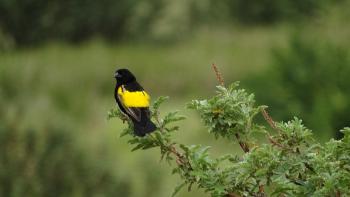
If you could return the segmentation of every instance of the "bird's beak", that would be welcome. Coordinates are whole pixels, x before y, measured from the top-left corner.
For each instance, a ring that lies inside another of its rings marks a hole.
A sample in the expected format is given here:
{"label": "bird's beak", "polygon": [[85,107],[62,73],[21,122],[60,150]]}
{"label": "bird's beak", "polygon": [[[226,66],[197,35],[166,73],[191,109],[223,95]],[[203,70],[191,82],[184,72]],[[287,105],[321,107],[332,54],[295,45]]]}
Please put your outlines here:
{"label": "bird's beak", "polygon": [[119,78],[121,75],[119,73],[115,73],[114,78]]}

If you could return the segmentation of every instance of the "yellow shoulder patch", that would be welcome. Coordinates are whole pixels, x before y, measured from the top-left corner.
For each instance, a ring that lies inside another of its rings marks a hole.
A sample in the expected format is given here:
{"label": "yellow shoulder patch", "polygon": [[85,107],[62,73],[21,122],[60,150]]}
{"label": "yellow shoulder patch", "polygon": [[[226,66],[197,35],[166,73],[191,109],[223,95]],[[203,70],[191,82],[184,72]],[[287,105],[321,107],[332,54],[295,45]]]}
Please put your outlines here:
{"label": "yellow shoulder patch", "polygon": [[150,96],[144,91],[137,91],[133,92],[127,91],[128,90],[122,88],[122,86],[118,88],[118,94],[121,99],[122,99],[122,103],[127,107],[149,107]]}

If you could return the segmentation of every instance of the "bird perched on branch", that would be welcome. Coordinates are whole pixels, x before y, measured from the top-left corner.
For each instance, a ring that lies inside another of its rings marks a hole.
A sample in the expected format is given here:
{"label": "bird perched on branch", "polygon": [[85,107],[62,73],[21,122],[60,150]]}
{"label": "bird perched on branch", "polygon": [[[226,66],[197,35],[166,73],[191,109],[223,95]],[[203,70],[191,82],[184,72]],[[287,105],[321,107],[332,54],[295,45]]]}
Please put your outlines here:
{"label": "bird perched on branch", "polygon": [[150,120],[150,114],[149,107],[150,97],[140,84],[136,80],[135,76],[127,69],[118,69],[115,73],[116,85],[114,95],[117,103],[121,111],[129,117],[133,123],[134,129],[134,135],[142,137],[149,133],[153,132],[156,128],[155,124]]}

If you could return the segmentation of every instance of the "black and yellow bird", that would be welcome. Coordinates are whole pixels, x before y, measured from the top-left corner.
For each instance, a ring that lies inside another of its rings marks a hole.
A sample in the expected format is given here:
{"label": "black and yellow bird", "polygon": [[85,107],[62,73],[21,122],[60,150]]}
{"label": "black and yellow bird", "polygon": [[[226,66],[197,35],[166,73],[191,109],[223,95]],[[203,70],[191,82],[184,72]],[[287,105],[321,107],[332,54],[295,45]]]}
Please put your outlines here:
{"label": "black and yellow bird", "polygon": [[150,97],[140,84],[136,80],[135,76],[127,69],[118,69],[115,73],[116,84],[115,91],[114,95],[117,103],[121,111],[125,114],[132,120],[134,128],[134,134],[142,137],[149,133],[153,132],[156,128],[155,124],[150,120],[150,114],[149,107]]}

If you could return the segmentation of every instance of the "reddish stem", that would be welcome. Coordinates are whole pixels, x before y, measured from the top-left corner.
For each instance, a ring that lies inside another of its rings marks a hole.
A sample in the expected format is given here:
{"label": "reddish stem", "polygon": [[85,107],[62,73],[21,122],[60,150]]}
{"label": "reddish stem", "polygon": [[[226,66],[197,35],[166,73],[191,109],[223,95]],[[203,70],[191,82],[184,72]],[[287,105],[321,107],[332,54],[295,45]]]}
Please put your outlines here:
{"label": "reddish stem", "polygon": [[250,150],[248,144],[242,141],[241,141],[240,137],[238,133],[235,134],[237,140],[238,140],[240,146],[245,153],[249,152]]}
{"label": "reddish stem", "polygon": [[337,190],[336,195],[336,197],[341,197],[341,194],[339,190]]}
{"label": "reddish stem", "polygon": [[213,63],[212,65],[212,69],[213,68],[216,75],[216,77],[221,86],[224,86],[224,82],[223,78],[216,65],[216,64]]}
{"label": "reddish stem", "polygon": [[278,129],[275,122],[265,109],[262,109],[261,111],[264,118],[270,126],[272,128],[278,132],[280,134],[281,132],[279,128]]}

